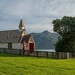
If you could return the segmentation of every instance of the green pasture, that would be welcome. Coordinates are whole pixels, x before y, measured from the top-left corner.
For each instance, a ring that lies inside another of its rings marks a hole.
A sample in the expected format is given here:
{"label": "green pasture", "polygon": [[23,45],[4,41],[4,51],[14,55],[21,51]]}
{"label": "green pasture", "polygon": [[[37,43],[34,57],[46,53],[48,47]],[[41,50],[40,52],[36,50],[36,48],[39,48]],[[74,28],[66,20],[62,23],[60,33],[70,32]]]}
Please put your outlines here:
{"label": "green pasture", "polygon": [[70,59],[51,59],[49,58],[50,59],[46,58],[36,57],[31,57],[16,55],[8,54],[0,53],[0,75],[75,75],[75,59],[74,58]]}

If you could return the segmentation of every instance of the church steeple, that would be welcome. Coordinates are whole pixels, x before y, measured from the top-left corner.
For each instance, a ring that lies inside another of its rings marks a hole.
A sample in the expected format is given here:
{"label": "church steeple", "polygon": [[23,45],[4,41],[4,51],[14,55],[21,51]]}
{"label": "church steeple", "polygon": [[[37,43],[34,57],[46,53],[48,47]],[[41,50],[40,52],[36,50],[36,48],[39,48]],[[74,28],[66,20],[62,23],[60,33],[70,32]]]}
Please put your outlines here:
{"label": "church steeple", "polygon": [[22,19],[20,20],[19,29],[19,30],[24,32],[23,33],[22,35],[27,35],[24,24],[23,20]]}
{"label": "church steeple", "polygon": [[21,30],[25,29],[24,23],[23,23],[22,19],[20,20],[19,29]]}

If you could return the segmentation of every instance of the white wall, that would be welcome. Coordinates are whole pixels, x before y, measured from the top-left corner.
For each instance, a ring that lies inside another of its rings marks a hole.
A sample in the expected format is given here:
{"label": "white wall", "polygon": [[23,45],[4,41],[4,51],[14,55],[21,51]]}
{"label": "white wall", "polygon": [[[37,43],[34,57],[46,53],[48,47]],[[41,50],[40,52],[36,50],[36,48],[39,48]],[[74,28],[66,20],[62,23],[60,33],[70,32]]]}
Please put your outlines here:
{"label": "white wall", "polygon": [[22,49],[23,48],[23,44],[17,43],[12,43],[12,49]]}
{"label": "white wall", "polygon": [[[17,43],[12,43],[12,49],[22,49],[23,48],[23,44]],[[3,43],[4,44],[0,44],[0,48],[8,48],[8,42],[7,44]]]}
{"label": "white wall", "polygon": [[8,48],[8,44],[2,43],[4,44],[0,44],[0,48]]}
{"label": "white wall", "polygon": [[25,43],[24,41],[24,50],[29,50],[28,43]]}
{"label": "white wall", "polygon": [[20,49],[23,49],[23,43],[20,43]]}

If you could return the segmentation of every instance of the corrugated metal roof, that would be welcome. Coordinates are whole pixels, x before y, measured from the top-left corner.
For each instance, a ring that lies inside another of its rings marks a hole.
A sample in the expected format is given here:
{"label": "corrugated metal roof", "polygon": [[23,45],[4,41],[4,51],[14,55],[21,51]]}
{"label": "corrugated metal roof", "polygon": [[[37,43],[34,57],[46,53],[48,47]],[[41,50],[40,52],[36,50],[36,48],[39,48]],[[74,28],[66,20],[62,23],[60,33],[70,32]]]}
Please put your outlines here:
{"label": "corrugated metal roof", "polygon": [[18,41],[22,33],[22,31],[16,30],[10,30],[6,31],[0,31],[0,43],[18,43]]}

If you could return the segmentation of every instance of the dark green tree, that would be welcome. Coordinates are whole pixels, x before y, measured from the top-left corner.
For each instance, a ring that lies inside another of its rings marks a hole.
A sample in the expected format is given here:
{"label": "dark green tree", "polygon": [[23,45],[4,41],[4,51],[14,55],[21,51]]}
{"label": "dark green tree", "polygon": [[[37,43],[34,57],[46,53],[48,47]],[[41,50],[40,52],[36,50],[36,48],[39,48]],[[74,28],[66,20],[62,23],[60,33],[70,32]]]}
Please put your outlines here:
{"label": "dark green tree", "polygon": [[58,52],[74,52],[75,50],[75,17],[71,17],[65,16],[61,19],[59,19],[53,20],[52,24],[53,22],[53,29],[55,33],[56,31],[59,35],[57,43],[55,45],[55,50]]}

